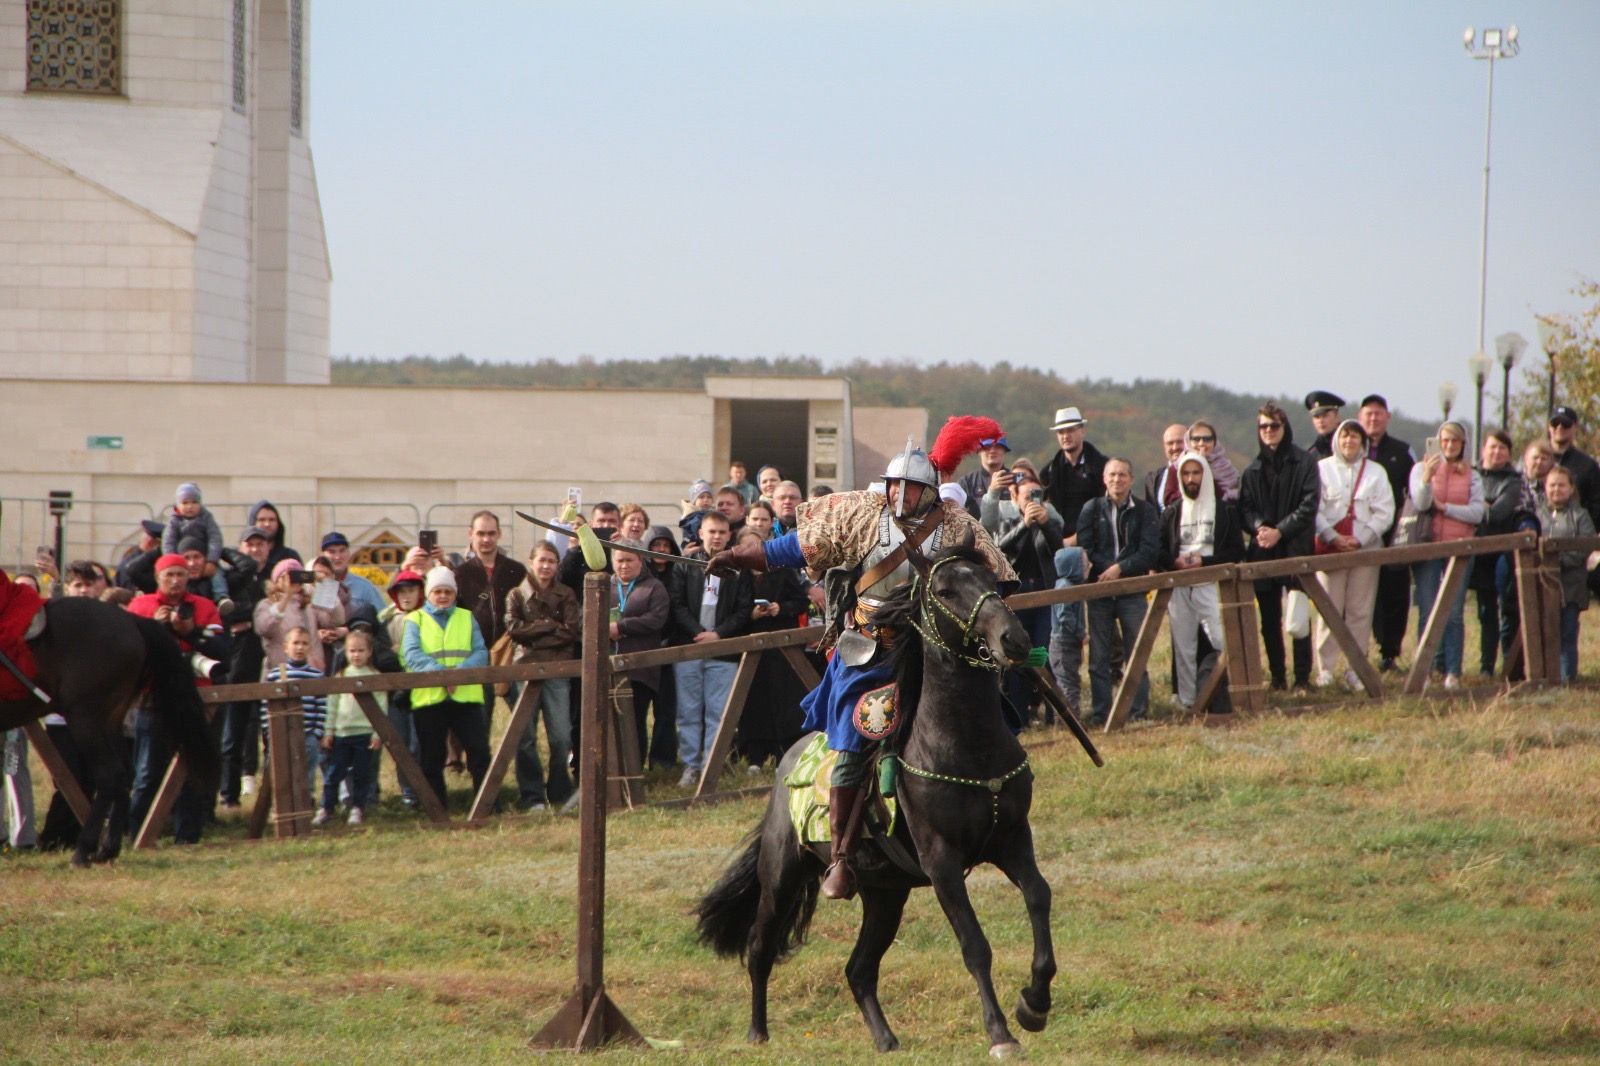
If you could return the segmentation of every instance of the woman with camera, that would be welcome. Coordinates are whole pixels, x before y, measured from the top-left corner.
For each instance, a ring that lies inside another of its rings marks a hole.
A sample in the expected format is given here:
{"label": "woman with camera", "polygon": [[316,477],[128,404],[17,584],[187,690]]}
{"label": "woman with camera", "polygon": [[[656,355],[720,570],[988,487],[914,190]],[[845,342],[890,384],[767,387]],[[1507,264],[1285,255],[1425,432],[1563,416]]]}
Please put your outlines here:
{"label": "woman with camera", "polygon": [[[306,569],[299,560],[286,558],[274,565],[266,597],[256,605],[253,620],[255,630],[261,641],[267,670],[285,663],[284,638],[290,630],[300,626],[309,633],[336,632],[343,628],[346,620],[344,604],[340,601],[330,608],[312,605],[316,573]],[[320,671],[327,673],[328,665],[320,640],[312,640],[309,662]]]}

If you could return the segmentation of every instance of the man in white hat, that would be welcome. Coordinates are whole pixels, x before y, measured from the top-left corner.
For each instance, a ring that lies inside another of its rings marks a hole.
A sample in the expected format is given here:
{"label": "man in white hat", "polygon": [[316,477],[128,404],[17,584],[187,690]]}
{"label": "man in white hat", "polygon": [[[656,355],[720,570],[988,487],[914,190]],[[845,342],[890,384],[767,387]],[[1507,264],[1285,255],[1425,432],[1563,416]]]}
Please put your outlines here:
{"label": "man in white hat", "polygon": [[1062,518],[1065,545],[1077,545],[1077,524],[1084,505],[1090,500],[1105,494],[1103,475],[1107,457],[1085,439],[1085,420],[1077,406],[1058,408],[1051,428],[1055,431],[1060,449],[1043,471],[1043,477],[1047,500]]}

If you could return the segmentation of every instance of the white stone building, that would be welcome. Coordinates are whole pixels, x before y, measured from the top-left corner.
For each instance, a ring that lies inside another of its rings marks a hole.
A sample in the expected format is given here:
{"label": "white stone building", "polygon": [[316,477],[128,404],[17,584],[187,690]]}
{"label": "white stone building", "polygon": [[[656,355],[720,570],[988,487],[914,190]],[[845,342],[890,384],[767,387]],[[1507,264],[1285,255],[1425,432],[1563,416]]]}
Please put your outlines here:
{"label": "white stone building", "polygon": [[0,0],[0,378],[291,383],[323,383],[329,378],[329,262],[309,143],[308,41],[309,5],[305,0]]}

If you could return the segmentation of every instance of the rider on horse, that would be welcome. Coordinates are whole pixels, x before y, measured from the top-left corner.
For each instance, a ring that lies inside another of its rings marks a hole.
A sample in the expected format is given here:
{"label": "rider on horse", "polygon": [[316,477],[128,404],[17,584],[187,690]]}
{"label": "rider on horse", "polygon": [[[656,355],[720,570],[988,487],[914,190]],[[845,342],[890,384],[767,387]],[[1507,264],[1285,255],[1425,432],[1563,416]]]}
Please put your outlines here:
{"label": "rider on horse", "polygon": [[831,862],[821,888],[828,899],[854,896],[854,875],[849,864],[851,813],[861,800],[873,743],[854,728],[854,710],[863,695],[894,682],[889,650],[895,638],[892,628],[875,625],[872,615],[891,593],[914,578],[909,552],[932,553],[955,545],[977,549],[1000,580],[1015,582],[1015,573],[980,524],[961,507],[938,497],[939,474],[951,475],[964,456],[979,447],[978,440],[998,438],[1003,432],[992,419],[950,418],[929,454],[908,439],[905,450],[891,459],[883,475],[884,491],[840,492],[798,506],[794,531],[761,544],[747,544],[718,553],[709,563],[713,572],[805,566],[815,578],[827,573],[828,621],[821,646],[834,648],[821,682],[802,701],[805,728],[822,731],[838,756],[830,781]]}

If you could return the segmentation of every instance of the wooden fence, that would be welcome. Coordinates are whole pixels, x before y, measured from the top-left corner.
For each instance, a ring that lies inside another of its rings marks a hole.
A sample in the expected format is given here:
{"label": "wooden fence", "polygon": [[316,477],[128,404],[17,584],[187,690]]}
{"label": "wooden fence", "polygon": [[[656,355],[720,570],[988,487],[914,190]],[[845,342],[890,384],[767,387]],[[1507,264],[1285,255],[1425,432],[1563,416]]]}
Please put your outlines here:
{"label": "wooden fence", "polygon": [[[627,670],[718,656],[739,655],[736,673],[710,753],[690,803],[714,796],[762,655],[779,654],[809,689],[820,679],[802,649],[817,639],[817,628],[798,628],[690,645],[550,663],[220,686],[201,690],[206,704],[262,700],[267,704],[268,767],[249,821],[249,837],[261,837],[269,824],[280,839],[310,834],[314,797],[308,796],[300,697],[352,692],[433,826],[478,825],[490,816],[520,738],[536,711],[542,680],[583,677],[584,701],[605,693],[607,801],[630,809],[645,803],[641,753],[637,748]],[[1225,678],[1240,710],[1259,713],[1267,704],[1253,582],[1273,578],[1296,578],[1358,676],[1368,699],[1382,696],[1381,680],[1316,577],[1319,572],[1447,559],[1441,586],[1402,688],[1407,695],[1423,693],[1452,603],[1475,556],[1513,553],[1521,625],[1505,669],[1521,664],[1530,685],[1559,681],[1560,552],[1600,550],[1600,537],[1540,540],[1533,532],[1430,544],[1205,567],[1012,595],[1006,602],[1016,610],[1133,594],[1149,595],[1143,622],[1130,650],[1105,728],[1108,732],[1123,726],[1176,589],[1216,583],[1224,626],[1224,654],[1201,685],[1193,710],[1204,712]],[[464,822],[453,821],[375,698],[376,693],[436,686],[447,680],[452,685],[522,682],[522,690]],[[134,846],[153,847],[186,774],[181,757],[173,759]],[[37,722],[26,728],[44,763],[81,821],[89,804]]]}

